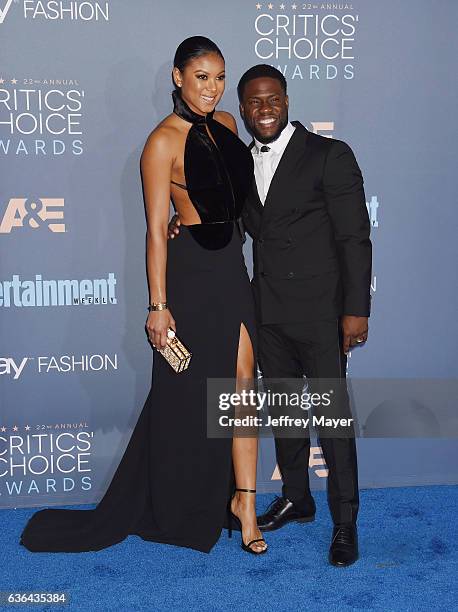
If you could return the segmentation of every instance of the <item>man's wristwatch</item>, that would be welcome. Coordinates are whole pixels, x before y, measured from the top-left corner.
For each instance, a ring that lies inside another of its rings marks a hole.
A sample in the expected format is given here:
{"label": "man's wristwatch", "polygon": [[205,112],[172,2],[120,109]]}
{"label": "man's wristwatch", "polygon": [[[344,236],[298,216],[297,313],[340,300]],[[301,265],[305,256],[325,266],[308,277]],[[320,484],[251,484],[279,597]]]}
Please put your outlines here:
{"label": "man's wristwatch", "polygon": [[154,302],[151,304],[149,304],[148,309],[149,312],[154,311],[159,311],[164,310],[168,308],[167,302],[162,302],[154,303]]}

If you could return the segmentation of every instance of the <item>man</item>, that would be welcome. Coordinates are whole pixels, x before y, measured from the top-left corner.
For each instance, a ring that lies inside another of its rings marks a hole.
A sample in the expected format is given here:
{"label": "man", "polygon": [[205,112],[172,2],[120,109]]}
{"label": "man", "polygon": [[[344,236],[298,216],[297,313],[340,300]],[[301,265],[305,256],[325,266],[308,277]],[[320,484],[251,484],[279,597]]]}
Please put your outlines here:
{"label": "man", "polygon": [[[341,379],[345,386],[346,356],[351,346],[367,341],[370,306],[371,258],[370,225],[366,207],[361,173],[351,149],[344,142],[326,138],[309,132],[299,121],[288,122],[288,101],[286,81],[281,72],[267,64],[251,67],[241,78],[238,87],[241,116],[254,139],[250,147],[254,158],[255,172],[252,192],[247,201],[243,215],[244,225],[253,239],[254,276],[252,281],[258,320],[259,365],[265,379],[300,379],[303,375],[312,379]],[[328,471],[328,501],[334,525],[329,555],[329,562],[336,566],[349,566],[359,558],[356,523],[359,503],[355,439],[350,436],[340,438],[319,436]],[[261,531],[275,530],[292,521],[305,522],[314,520],[315,504],[310,492],[308,470],[310,440],[308,436],[283,437],[274,431],[277,460],[283,481],[282,493],[257,520]],[[345,387],[343,410],[349,407]]]}

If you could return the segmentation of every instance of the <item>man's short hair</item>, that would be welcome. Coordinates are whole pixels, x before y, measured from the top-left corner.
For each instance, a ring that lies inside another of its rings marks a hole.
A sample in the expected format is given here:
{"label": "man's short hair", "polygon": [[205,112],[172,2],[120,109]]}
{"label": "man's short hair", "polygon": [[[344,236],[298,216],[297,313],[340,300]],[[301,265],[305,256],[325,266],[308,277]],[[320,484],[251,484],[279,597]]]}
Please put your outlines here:
{"label": "man's short hair", "polygon": [[248,82],[254,79],[262,77],[266,77],[275,79],[279,81],[285,94],[287,93],[287,85],[285,77],[278,69],[266,64],[259,64],[250,68],[243,74],[238,83],[237,90],[239,100],[241,103],[243,96],[245,87]]}

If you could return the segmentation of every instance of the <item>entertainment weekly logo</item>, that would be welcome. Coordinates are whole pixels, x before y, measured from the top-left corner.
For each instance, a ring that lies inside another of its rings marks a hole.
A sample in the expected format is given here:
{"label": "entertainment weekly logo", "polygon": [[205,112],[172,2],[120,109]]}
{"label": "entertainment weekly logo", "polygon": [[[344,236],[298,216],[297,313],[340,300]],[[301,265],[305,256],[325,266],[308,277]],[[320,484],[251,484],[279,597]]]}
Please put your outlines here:
{"label": "entertainment weekly logo", "polygon": [[18,0],[2,0],[0,3],[0,25],[4,23],[8,15],[17,10],[16,6],[21,8],[21,14],[23,18],[27,20],[48,21],[54,22],[63,21],[94,22],[92,21],[109,22],[109,2],[104,2],[72,0],[62,0],[58,1],[52,0],[45,1],[35,0],[24,0],[21,2]]}
{"label": "entertainment weekly logo", "polygon": [[106,278],[88,279],[61,279],[57,280],[43,279],[42,274],[36,274],[34,280],[21,280],[20,275],[13,275],[11,280],[0,280],[0,307],[6,308],[39,307],[83,306],[92,305],[117,305],[116,290],[116,278],[114,273],[109,273]]}
{"label": "entertainment weekly logo", "polygon": [[26,157],[31,156],[60,156],[67,154],[78,156],[83,154],[83,130],[85,91],[76,79],[36,78],[6,78],[0,72],[0,156],[7,155]]}
{"label": "entertainment weekly logo", "polygon": [[69,492],[78,490],[89,491],[92,487],[91,468],[91,460],[94,432],[81,430],[88,427],[86,423],[60,423],[53,425],[23,426],[24,434],[17,425],[8,428],[0,424],[0,497],[26,497],[31,495]]}
{"label": "entertainment weekly logo", "polygon": [[253,49],[258,63],[270,63],[279,69],[288,79],[329,80],[339,79],[352,80],[355,75],[356,45],[359,23],[359,14],[355,13],[354,2],[285,2],[252,2],[255,13],[253,21],[254,35]]}

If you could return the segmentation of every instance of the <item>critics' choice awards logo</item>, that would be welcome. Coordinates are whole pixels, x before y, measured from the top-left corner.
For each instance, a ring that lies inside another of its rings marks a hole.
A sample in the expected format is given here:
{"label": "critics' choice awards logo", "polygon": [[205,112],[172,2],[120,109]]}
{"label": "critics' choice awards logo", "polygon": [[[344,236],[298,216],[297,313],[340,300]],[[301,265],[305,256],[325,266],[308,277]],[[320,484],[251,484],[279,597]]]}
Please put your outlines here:
{"label": "critics' choice awards logo", "polygon": [[23,79],[20,83],[17,78],[5,79],[0,73],[0,155],[15,155],[20,156],[37,155],[51,155],[58,156],[67,153],[78,155],[83,154],[83,119],[85,90],[79,88],[78,81],[69,79]]}
{"label": "critics' choice awards logo", "polygon": [[11,280],[0,280],[0,307],[6,308],[15,307],[38,307],[61,306],[94,305],[100,305],[117,304],[116,291],[116,279],[114,273],[109,273],[107,278],[73,280],[51,280],[43,279],[41,274],[36,274],[34,280],[21,280],[20,275],[13,275]]}
{"label": "critics' choice awards logo", "polygon": [[92,21],[109,22],[109,2],[97,2],[93,0],[63,0],[59,1],[53,0],[44,1],[36,0],[13,0],[0,0],[0,25],[4,23],[9,13],[13,11],[12,5],[21,6],[21,16],[27,20],[48,21],[52,22],[65,21],[71,21],[85,22]]}
{"label": "critics' choice awards logo", "polygon": [[66,231],[65,223],[63,222],[64,216],[64,198],[35,198],[31,199],[23,198],[11,198],[8,203],[2,218],[0,218],[0,234],[8,234],[19,229],[28,228],[32,229],[47,228],[50,232],[61,233]]}
{"label": "critics' choice awards logo", "polygon": [[[94,433],[90,431],[58,431],[63,429],[88,427],[83,423],[78,424],[58,424],[54,426],[24,426],[25,433],[21,433],[17,425],[9,428],[0,425],[0,496],[25,496],[44,493],[69,492],[77,490],[88,491],[92,486],[91,471],[91,459]],[[42,431],[47,429],[56,429],[57,431]],[[38,433],[28,433],[34,430]]]}
{"label": "critics' choice awards logo", "polygon": [[32,371],[39,374],[52,374],[92,372],[98,372],[118,370],[118,357],[116,353],[111,356],[107,354],[46,356],[15,358],[11,357],[0,357],[0,376],[2,375],[13,381],[19,380],[25,373]]}
{"label": "critics' choice awards logo", "polygon": [[274,65],[289,79],[321,79],[332,80],[338,78],[353,79],[355,72],[355,45],[358,33],[359,15],[354,13],[353,3],[337,2],[289,2],[252,3],[255,13],[253,25],[255,35],[254,50],[257,60]]}

